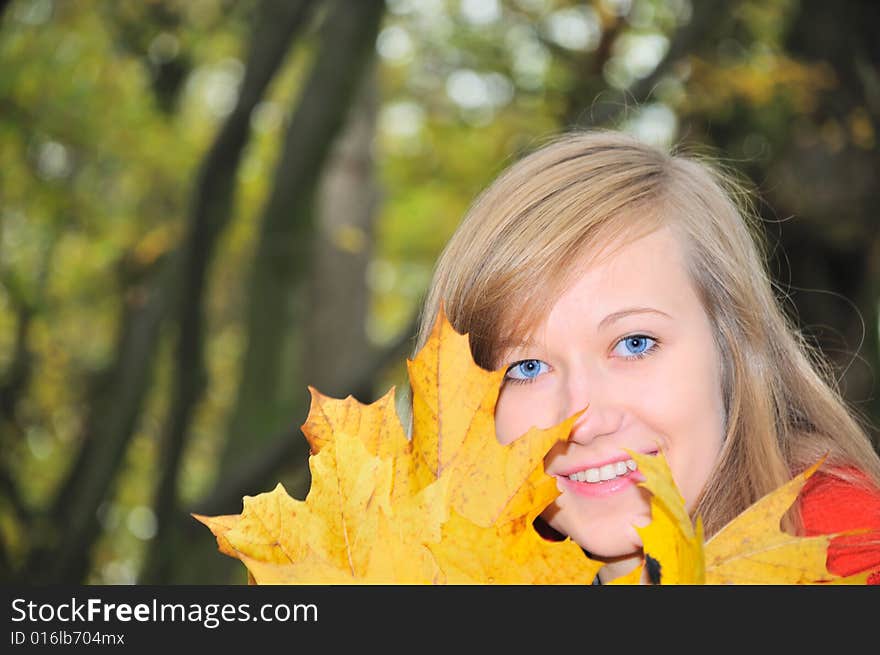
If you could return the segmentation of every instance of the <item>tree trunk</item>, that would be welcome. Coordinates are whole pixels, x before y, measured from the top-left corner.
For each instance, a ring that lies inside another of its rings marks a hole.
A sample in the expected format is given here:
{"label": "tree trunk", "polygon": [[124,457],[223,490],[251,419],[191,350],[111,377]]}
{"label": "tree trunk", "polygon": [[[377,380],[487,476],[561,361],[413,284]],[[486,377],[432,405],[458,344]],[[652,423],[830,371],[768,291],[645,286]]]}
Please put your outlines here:
{"label": "tree trunk", "polygon": [[[307,358],[303,366],[306,375],[299,377],[327,395],[343,397],[356,391],[340,386],[350,380],[343,372],[362,368],[372,354],[367,338],[366,323],[370,300],[366,280],[374,239],[373,227],[379,199],[372,149],[378,108],[378,93],[375,76],[370,72],[350,115],[346,129],[334,145],[319,190],[316,204],[317,226],[312,268],[310,274],[308,312],[303,317],[306,323]],[[359,398],[369,403],[373,398]]]}
{"label": "tree trunk", "polygon": [[[286,136],[271,195],[263,212],[259,239],[251,273],[246,331],[248,341],[226,448],[221,467],[221,477],[253,456],[287,426],[302,424],[308,406],[307,379],[303,376],[301,353],[308,310],[304,290],[313,259],[315,217],[313,204],[320,176],[335,136],[343,125],[367,67],[373,57],[377,33],[385,4],[380,0],[357,2],[336,1],[326,18],[320,46],[311,75],[305,85]],[[303,441],[302,456],[308,451]]]}
{"label": "tree trunk", "polygon": [[[324,166],[335,138],[345,121],[372,57],[384,3],[380,0],[353,3],[345,0],[333,3],[325,19],[313,69],[301,93],[285,138],[272,189],[264,210],[249,285],[249,308],[246,320],[247,344],[236,404],[233,411],[218,487],[225,487],[242,472],[264,471],[265,453],[270,452],[272,469],[283,464],[276,449],[286,452],[289,444],[280,444],[272,439],[304,421],[308,398],[298,362],[306,320],[303,316],[304,291],[312,262],[314,227],[313,203]],[[244,582],[241,566],[217,553],[214,538],[180,508],[172,525],[179,526],[164,543],[168,559],[163,574],[155,579],[176,583]],[[242,496],[264,490],[251,486],[224,494],[211,494],[208,498],[228,498],[231,506],[218,508],[219,514],[240,512]],[[297,434],[296,452],[301,456],[293,458],[305,464],[307,448],[304,439]],[[300,386],[300,398],[284,392]]]}
{"label": "tree trunk", "polygon": [[54,501],[46,513],[35,517],[31,529],[35,542],[22,576],[28,583],[82,583],[88,569],[91,545],[100,533],[97,508],[109,495],[131,438],[152,378],[153,364],[160,339],[160,328],[168,310],[170,281],[176,269],[173,255],[162,263],[156,281],[140,288],[130,289],[124,305],[114,363],[97,387],[86,418],[80,448],[69,471],[60,485]]}
{"label": "tree trunk", "polygon": [[144,582],[158,584],[165,579],[175,557],[173,530],[175,515],[178,511],[177,484],[182,456],[192,419],[205,387],[203,340],[205,290],[208,270],[218,241],[230,219],[234,203],[235,179],[249,133],[251,112],[263,96],[269,83],[281,66],[295,35],[309,15],[310,0],[294,3],[277,0],[269,0],[261,6],[249,48],[241,94],[233,111],[226,121],[204,163],[194,191],[192,218],[181,253],[180,290],[176,300],[178,331],[172,397],[161,446],[154,505],[158,528],[142,577]]}

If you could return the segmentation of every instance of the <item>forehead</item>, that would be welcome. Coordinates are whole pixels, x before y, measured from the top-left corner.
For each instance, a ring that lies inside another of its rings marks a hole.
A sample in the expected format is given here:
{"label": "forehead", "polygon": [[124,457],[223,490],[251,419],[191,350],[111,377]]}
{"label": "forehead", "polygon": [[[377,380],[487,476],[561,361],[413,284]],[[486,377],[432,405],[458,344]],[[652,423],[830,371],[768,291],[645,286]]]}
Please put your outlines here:
{"label": "forehead", "polygon": [[657,304],[680,310],[699,302],[689,272],[682,242],[676,231],[666,226],[638,236],[622,235],[600,247],[584,248],[577,256],[565,262],[564,278],[555,280],[556,284],[537,283],[512,302],[501,323],[501,331],[497,340],[498,351],[528,344],[537,329],[550,315],[589,314],[600,318],[628,306],[652,306]]}
{"label": "forehead", "polygon": [[562,300],[575,288],[579,288],[587,294],[590,301],[625,299],[626,295],[645,293],[677,296],[692,286],[681,240],[671,227],[665,226],[637,238],[617,240],[593,253],[585,253],[574,265],[571,281],[559,295],[556,300]]}

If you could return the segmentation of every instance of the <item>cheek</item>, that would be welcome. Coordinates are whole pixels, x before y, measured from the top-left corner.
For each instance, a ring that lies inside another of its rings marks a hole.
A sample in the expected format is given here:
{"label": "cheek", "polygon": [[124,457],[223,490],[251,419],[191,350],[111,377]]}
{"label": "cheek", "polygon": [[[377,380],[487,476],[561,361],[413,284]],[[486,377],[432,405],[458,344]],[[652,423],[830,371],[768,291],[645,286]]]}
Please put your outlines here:
{"label": "cheek", "polygon": [[518,436],[524,432],[523,424],[527,419],[527,412],[523,411],[523,403],[515,402],[510,392],[502,389],[496,404],[495,417],[496,438],[502,445],[506,445],[514,441]]}
{"label": "cheek", "polygon": [[495,417],[496,438],[503,445],[507,445],[526,433],[530,428],[536,427],[544,428],[554,426],[552,401],[538,390],[531,387],[527,388],[508,387],[502,389],[496,404]]}
{"label": "cheek", "polygon": [[644,390],[643,397],[651,398],[652,411],[685,432],[699,432],[711,426],[713,435],[719,431],[722,423],[723,405],[721,395],[721,367],[711,334],[707,329],[705,334],[698,333],[688,337],[683,345],[650,376],[650,391]]}
{"label": "cheek", "polygon": [[679,488],[689,508],[698,497],[710,475],[722,446],[724,426],[720,374],[713,360],[709,358],[702,367],[691,369],[691,375],[674,377],[670,380],[665,398],[667,403],[665,436],[668,440],[670,465]]}

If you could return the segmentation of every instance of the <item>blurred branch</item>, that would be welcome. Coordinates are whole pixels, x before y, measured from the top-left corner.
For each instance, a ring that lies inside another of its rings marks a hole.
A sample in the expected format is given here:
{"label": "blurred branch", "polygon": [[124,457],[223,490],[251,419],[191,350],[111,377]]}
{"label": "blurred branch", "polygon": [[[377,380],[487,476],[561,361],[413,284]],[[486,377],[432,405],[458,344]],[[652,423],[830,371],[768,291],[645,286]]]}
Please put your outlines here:
{"label": "blurred branch", "polygon": [[0,492],[10,503],[15,513],[16,517],[26,524],[27,524],[30,518],[30,510],[26,505],[19,492],[16,484],[5,469],[0,469]]}
{"label": "blurred branch", "polygon": [[[191,56],[173,35],[180,28],[182,8],[175,3],[163,2],[130,4],[122,9],[119,3],[108,3],[98,6],[110,24],[109,31],[114,34],[117,47],[130,53],[139,60],[149,74],[152,89],[159,109],[168,116],[173,113],[180,92],[192,68]],[[158,46],[162,37],[168,45],[164,48]]]}
{"label": "blurred branch", "polygon": [[205,386],[203,334],[204,320],[204,293],[208,269],[221,234],[229,221],[234,204],[235,178],[249,133],[251,112],[264,94],[269,82],[280,67],[298,32],[310,14],[312,1],[288,2],[281,0],[267,0],[260,7],[250,45],[242,88],[237,104],[218,135],[200,170],[193,197],[192,219],[181,253],[180,290],[174,305],[179,329],[176,350],[176,372],[172,387],[172,399],[160,452],[154,506],[159,528],[156,539],[157,547],[146,569],[146,580],[159,576],[165,554],[161,547],[163,532],[177,505],[176,491],[181,459],[192,418]]}
{"label": "blurred branch", "polygon": [[[291,414],[290,400],[283,379],[293,357],[285,357],[292,349],[293,330],[302,330],[306,319],[295,311],[294,300],[302,298],[311,264],[315,220],[313,207],[316,191],[335,137],[340,133],[375,51],[375,42],[384,9],[384,0],[367,0],[356,2],[338,0],[332,4],[322,27],[319,50],[315,54],[313,67],[299,93],[295,110],[284,140],[271,191],[262,213],[253,267],[248,284],[248,306],[245,327],[247,343],[238,386],[238,393],[230,420],[229,438],[221,462],[221,472],[237,465],[238,461],[263,444],[260,439],[275,433]],[[233,438],[246,430],[258,436],[256,440],[238,440]]]}
{"label": "blurred branch", "polygon": [[0,381],[0,417],[4,417],[14,424],[17,403],[21,395],[27,390],[33,367],[33,356],[28,346],[29,331],[34,318],[45,304],[46,288],[59,235],[55,233],[50,238],[41,252],[35,278],[35,283],[31,289],[11,270],[3,271],[0,281],[5,289],[11,305],[17,313],[16,333],[12,360]]}
{"label": "blurred branch", "polygon": [[113,367],[102,378],[88,411],[81,440],[82,445],[47,514],[50,523],[60,527],[57,542],[49,541],[39,544],[32,553],[27,568],[27,579],[34,582],[59,582],[80,583],[87,567],[90,546],[98,531],[97,508],[107,495],[125,454],[150,381],[162,321],[166,314],[174,262],[169,260],[161,270],[159,280],[151,287],[145,287],[123,303],[123,314]]}
{"label": "blurred branch", "polygon": [[[31,525],[32,515],[22,499],[15,481],[9,475],[3,466],[0,470],[0,497],[10,505],[17,521],[25,529]],[[0,581],[7,582],[13,581],[15,574],[13,559],[10,553],[10,549],[7,545],[7,538],[0,532]],[[3,504],[0,504],[0,513],[4,510]]]}
{"label": "blurred branch", "polygon": [[6,583],[12,581],[14,577],[12,562],[4,543],[0,540],[0,582]]}
{"label": "blurred branch", "polygon": [[22,392],[27,386],[30,379],[32,359],[31,353],[27,345],[28,333],[34,313],[34,308],[27,302],[23,300],[14,303],[18,307],[16,330],[12,361],[4,373],[0,389],[0,416],[11,422],[15,422],[15,407]]}
{"label": "blurred branch", "polygon": [[[28,344],[30,329],[44,296],[50,261],[54,250],[54,239],[44,251],[39,266],[37,288],[32,295],[27,293],[20,279],[10,271],[3,271],[2,280],[10,306],[17,314],[12,359],[0,382],[0,425],[3,429],[0,435],[0,448],[7,453],[13,449],[13,442],[22,440],[24,430],[17,415],[18,402],[27,390],[32,376],[34,358]],[[0,465],[0,494],[8,503],[20,525],[29,527],[33,518],[31,509],[27,505],[21,495],[18,484],[8,470],[15,465],[8,456]],[[7,551],[5,540],[0,534],[0,573],[5,581],[13,576],[13,562]]]}
{"label": "blurred branch", "polygon": [[[374,60],[375,42],[385,5],[381,0],[362,2],[338,1],[331,4],[321,28],[320,39],[311,70],[295,101],[296,106],[282,145],[272,187],[263,211],[253,266],[246,293],[249,303],[246,324],[247,345],[235,404],[227,432],[226,450],[220,468],[221,480],[228,474],[260,477],[298,458],[291,453],[304,452],[300,439],[271,439],[286,424],[307,410],[307,394],[284,393],[298,384],[304,374],[295,364],[295,351],[301,352],[312,313],[296,313],[291,299],[303,300],[314,272],[317,212],[328,209],[318,207],[317,197],[335,163],[348,169],[353,162],[341,152],[345,135],[363,121],[363,107],[353,102],[369,77],[366,73]],[[185,563],[199,557],[211,536],[196,532],[190,516],[177,505],[158,521],[168,527],[164,540],[153,548],[153,560],[143,573],[142,580],[168,582],[215,580],[224,575],[222,562],[207,561],[196,570]],[[372,203],[360,197],[361,204],[344,217],[347,226],[357,215],[372,220]],[[345,194],[357,193],[346,182]]]}
{"label": "blurred branch", "polygon": [[[335,139],[320,179],[314,201],[315,225],[310,254],[311,261],[305,285],[304,302],[309,311],[301,313],[303,338],[299,340],[301,363],[296,366],[297,376],[290,376],[298,384],[304,380],[327,395],[348,394],[350,389],[339,386],[341,372],[361,366],[374,349],[368,338],[366,328],[371,300],[369,270],[375,247],[375,227],[381,195],[375,161],[375,143],[380,101],[376,65],[371,65],[362,82],[357,97],[349,111],[345,127]],[[294,398],[304,398],[305,394],[293,394],[286,385],[283,392]]]}

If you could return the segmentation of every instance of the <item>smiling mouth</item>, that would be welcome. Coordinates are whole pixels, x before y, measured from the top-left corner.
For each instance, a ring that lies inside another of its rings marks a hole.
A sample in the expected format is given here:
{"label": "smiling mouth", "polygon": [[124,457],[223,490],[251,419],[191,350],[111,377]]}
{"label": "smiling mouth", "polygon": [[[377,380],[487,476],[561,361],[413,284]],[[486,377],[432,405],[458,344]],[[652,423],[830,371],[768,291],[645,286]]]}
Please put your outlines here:
{"label": "smiling mouth", "polygon": [[570,474],[567,479],[579,482],[596,483],[611,480],[628,474],[638,468],[636,463],[633,459],[629,459],[595,468],[590,468]]}
{"label": "smiling mouth", "polygon": [[[607,464],[600,467],[590,468],[575,472],[565,477],[572,481],[589,483],[593,484],[597,483],[604,482],[628,475],[638,469],[637,463],[632,459],[627,459]],[[657,455],[655,451],[649,455]]]}

